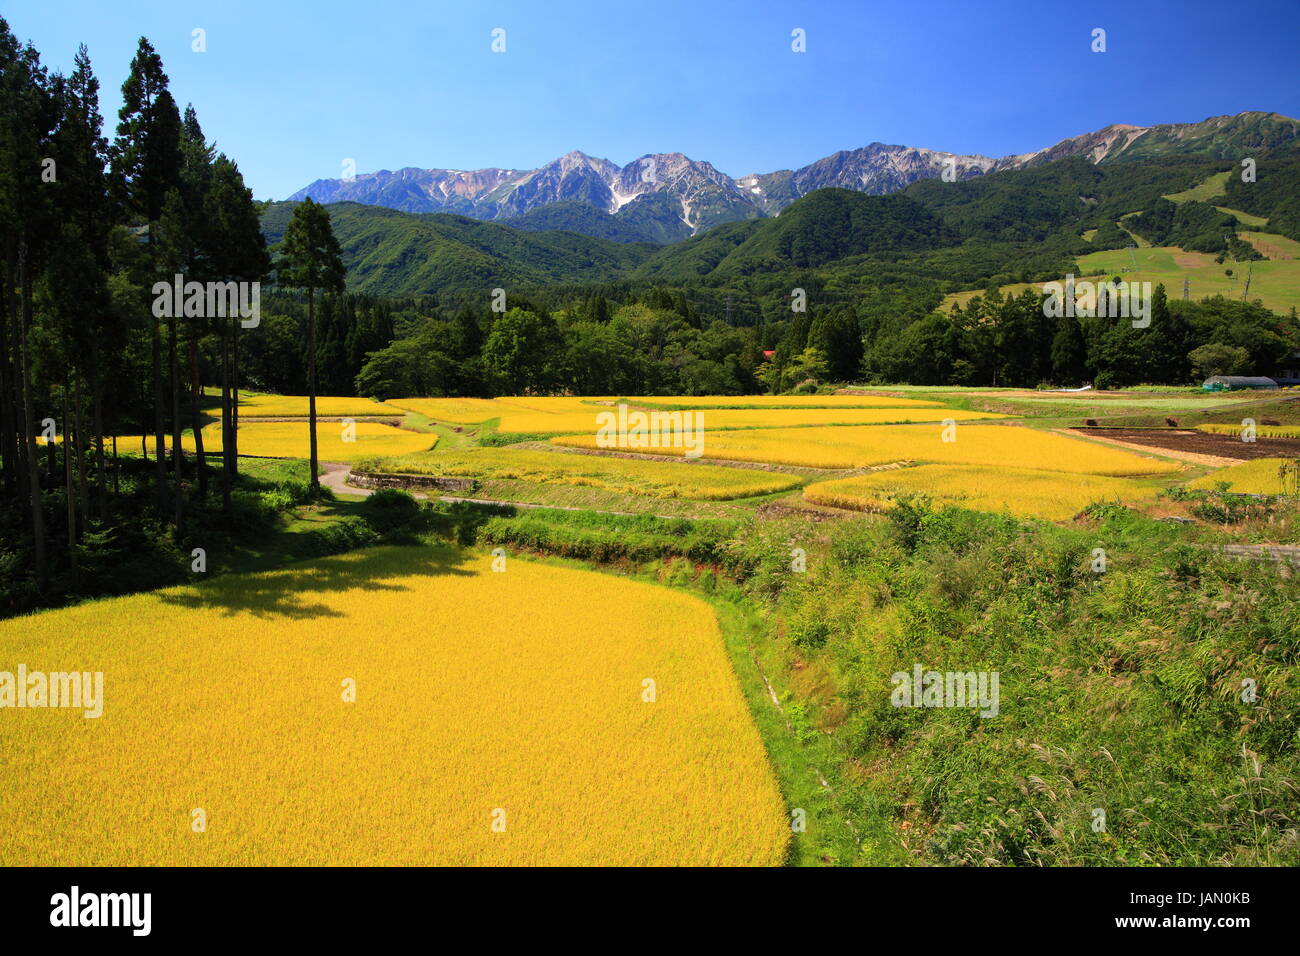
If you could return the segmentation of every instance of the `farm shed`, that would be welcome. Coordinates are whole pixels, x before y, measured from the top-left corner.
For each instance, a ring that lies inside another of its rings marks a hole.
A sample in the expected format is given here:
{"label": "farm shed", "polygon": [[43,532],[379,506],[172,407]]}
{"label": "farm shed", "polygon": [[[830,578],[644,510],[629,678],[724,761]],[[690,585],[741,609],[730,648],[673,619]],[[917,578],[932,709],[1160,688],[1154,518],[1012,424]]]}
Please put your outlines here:
{"label": "farm shed", "polygon": [[1270,390],[1279,388],[1278,383],[1273,379],[1261,376],[1212,376],[1203,383],[1203,390],[1212,392],[1236,390]]}

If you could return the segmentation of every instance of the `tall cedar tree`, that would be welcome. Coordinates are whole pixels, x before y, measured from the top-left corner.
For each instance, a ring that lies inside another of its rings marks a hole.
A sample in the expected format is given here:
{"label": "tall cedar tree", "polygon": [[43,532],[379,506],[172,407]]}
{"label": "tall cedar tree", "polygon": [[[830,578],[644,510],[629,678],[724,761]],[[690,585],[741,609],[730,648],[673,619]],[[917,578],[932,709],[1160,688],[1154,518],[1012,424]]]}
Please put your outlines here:
{"label": "tall cedar tree", "polygon": [[[209,185],[203,204],[202,260],[204,269],[218,281],[261,282],[272,269],[260,225],[259,208],[245,184],[237,165],[223,154],[219,154],[211,167]],[[223,510],[229,513],[231,506],[231,484],[237,472],[237,394],[232,393],[238,382],[238,334],[241,324],[239,315],[217,319],[222,383],[223,470],[222,477]]]}
{"label": "tall cedar tree", "polygon": [[34,289],[43,269],[45,256],[53,241],[57,217],[45,172],[52,153],[52,134],[58,122],[58,103],[50,93],[49,82],[36,50],[30,44],[21,48],[0,17],[0,223],[4,241],[3,318],[0,346],[3,352],[0,413],[6,482],[15,481],[21,497],[27,499],[31,523],[34,573],[37,589],[43,589],[46,581],[45,517],[42,510],[40,465],[38,457],[33,368],[33,344],[39,333],[34,327]]}
{"label": "tall cedar tree", "polygon": [[[212,167],[217,152],[206,141],[193,106],[188,104],[183,117],[181,141],[182,161],[180,190],[185,214],[186,232],[192,238],[189,250],[190,271],[198,281],[215,280],[195,243],[201,244],[204,227],[203,210],[204,201],[212,181]],[[204,317],[187,317],[187,360],[189,375],[189,413],[194,435],[199,500],[206,503],[208,493],[208,478],[201,417],[202,389],[199,362],[199,341],[209,331]]]}
{"label": "tall cedar tree", "polygon": [[278,279],[281,285],[306,290],[308,303],[308,321],[307,340],[311,484],[313,491],[319,491],[316,422],[317,357],[316,352],[316,325],[314,305],[316,289],[327,293],[339,293],[344,289],[345,270],[341,260],[341,249],[331,227],[329,212],[309,198],[295,208],[284,234],[282,249],[283,257],[277,265]]}
{"label": "tall cedar tree", "polygon": [[[156,224],[162,215],[168,191],[179,185],[181,120],[176,104],[168,89],[168,80],[160,58],[146,38],[141,37],[121,92],[123,100],[112,155],[113,172],[127,207],[139,223],[150,226],[149,237],[152,249]],[[151,351],[156,457],[156,496],[159,516],[166,515],[166,488],[164,389],[161,356],[161,328],[159,319],[154,317],[151,330]],[[170,280],[171,276],[163,276],[155,263],[156,279]]]}
{"label": "tall cedar tree", "polygon": [[[55,143],[59,173],[56,196],[60,207],[66,244],[82,249],[76,272],[58,286],[74,292],[78,313],[74,347],[67,354],[76,366],[74,381],[77,390],[84,381],[90,392],[92,425],[88,442],[84,440],[78,417],[78,465],[83,524],[90,512],[83,452],[89,442],[95,458],[96,513],[100,522],[107,520],[107,474],[104,450],[104,390],[103,361],[106,349],[113,348],[119,331],[112,312],[107,278],[111,267],[109,246],[115,211],[109,197],[107,173],[108,144],[102,133],[103,120],[99,110],[99,83],[92,69],[86,46],[81,45],[75,57],[74,71],[63,86],[63,113]],[[79,417],[83,408],[79,398],[75,405]]]}

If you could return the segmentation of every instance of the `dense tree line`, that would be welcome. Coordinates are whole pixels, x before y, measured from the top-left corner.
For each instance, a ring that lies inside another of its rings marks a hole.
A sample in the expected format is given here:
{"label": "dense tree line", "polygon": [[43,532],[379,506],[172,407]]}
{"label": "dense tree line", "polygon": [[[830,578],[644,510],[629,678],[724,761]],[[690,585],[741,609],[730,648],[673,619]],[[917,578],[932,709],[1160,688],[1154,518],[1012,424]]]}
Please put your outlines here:
{"label": "dense tree line", "polygon": [[[160,58],[147,39],[141,38],[122,87],[122,104],[112,141],[105,134],[97,80],[86,47],[78,49],[70,76],[48,70],[31,44],[20,44],[0,18],[0,392],[0,589],[10,609],[103,590],[94,571],[150,553],[180,568],[184,545],[217,514],[230,528],[238,473],[238,392],[250,340],[265,369],[277,347],[296,351],[288,341],[263,342],[253,284],[269,278],[272,267],[256,204],[235,163],[206,139],[194,108],[179,109]],[[332,370],[387,342],[393,334],[382,309],[329,299],[320,346]],[[306,292],[310,327],[312,291],[340,286],[318,273],[330,260],[286,244],[281,278]],[[205,452],[202,424],[220,422],[221,451],[216,457]],[[120,454],[118,436],[137,435],[131,460]],[[186,456],[181,432],[193,429],[193,456]],[[272,333],[293,338],[282,322],[273,324]]]}
{"label": "dense tree line", "polygon": [[750,393],[764,388],[757,378],[767,326],[735,328],[719,320],[705,321],[685,299],[662,290],[650,290],[619,305],[599,294],[584,295],[553,312],[525,295],[506,295],[505,311],[495,312],[484,305],[435,310],[402,337],[372,354],[355,379],[356,394],[381,398],[416,395],[487,395],[558,392],[586,394]]}
{"label": "dense tree line", "polygon": [[1295,316],[1280,317],[1259,305],[1215,297],[1198,302],[1169,300],[1161,284],[1152,293],[1149,325],[1139,327],[1128,317],[1048,317],[1041,292],[1030,289],[1016,296],[991,291],[945,313],[935,313],[895,331],[883,330],[868,346],[863,372],[868,379],[916,383],[1031,387],[1046,383],[1068,386],[1091,382],[1101,388],[1146,383],[1191,384],[1202,372],[1190,353],[1210,343],[1244,350],[1243,368],[1264,374],[1286,364],[1300,341],[1300,325]]}
{"label": "dense tree line", "polygon": [[742,327],[731,326],[680,294],[657,288],[627,293],[622,300],[602,295],[579,295],[543,306],[541,296],[508,296],[504,314],[465,304],[453,310],[434,305],[389,346],[371,353],[355,379],[355,393],[382,399],[416,395],[493,395],[526,393],[623,394],[735,394],[790,390],[802,385],[862,382],[1024,387],[1043,384],[1117,386],[1143,383],[1194,384],[1205,370],[1188,356],[1203,345],[1240,349],[1240,370],[1263,374],[1288,366],[1300,340],[1300,324],[1294,315],[1280,316],[1258,304],[1215,297],[1196,302],[1170,301],[1162,285],[1151,291],[1149,324],[1135,328],[1131,316],[1049,317],[1039,289],[1011,296],[993,288],[945,311],[929,290],[889,285],[874,287],[852,300],[808,304],[807,309]]}

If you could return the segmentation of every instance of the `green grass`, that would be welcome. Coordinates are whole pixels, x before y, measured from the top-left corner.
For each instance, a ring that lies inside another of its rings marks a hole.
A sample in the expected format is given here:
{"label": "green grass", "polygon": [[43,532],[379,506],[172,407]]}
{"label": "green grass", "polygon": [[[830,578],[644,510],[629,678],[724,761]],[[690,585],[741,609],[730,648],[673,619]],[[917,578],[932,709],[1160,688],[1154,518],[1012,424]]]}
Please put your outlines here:
{"label": "green grass", "polygon": [[[1077,257],[1077,280],[1107,279],[1119,273],[1127,281],[1163,283],[1170,298],[1181,298],[1185,277],[1189,282],[1189,296],[1193,301],[1217,295],[1240,299],[1248,271],[1250,276],[1249,300],[1261,300],[1265,307],[1282,314],[1300,306],[1300,259],[1273,259],[1243,263],[1228,260],[1220,265],[1212,255],[1186,251],[1173,247],[1147,247],[1143,248],[1101,251]],[[1240,235],[1247,241],[1273,243],[1282,249],[1290,240],[1273,234],[1245,232]],[[955,302],[965,303],[982,291],[970,290],[947,295],[941,307],[945,312]],[[1002,293],[1018,294],[1028,289],[1041,289],[1042,283],[1015,283],[999,287]],[[1136,258],[1137,272],[1130,271]]]}
{"label": "green grass", "polygon": [[696,520],[648,515],[621,515],[546,509],[529,509],[489,518],[478,529],[478,542],[584,560],[642,563],[673,557],[682,557],[706,564],[725,564],[728,560],[725,546],[738,526],[738,521],[710,519]]}
{"label": "green grass", "polygon": [[[1217,423],[1239,427],[1243,417],[1253,418],[1258,422],[1267,419],[1277,421],[1284,425],[1300,426],[1300,393],[1272,393],[1240,393],[1241,399],[1233,404],[1179,413],[1175,416],[1181,428],[1192,428],[1202,424]],[[1117,416],[1107,421],[1107,425],[1119,425],[1127,427],[1164,427],[1166,416],[1145,412],[1138,414]]]}
{"label": "green grass", "polygon": [[1214,206],[1217,210],[1225,214],[1237,218],[1243,225],[1258,228],[1263,228],[1267,226],[1269,221],[1267,217],[1262,217],[1226,207],[1220,206]]}
{"label": "green grass", "polygon": [[[1164,284],[1171,298],[1181,297],[1184,277],[1190,281],[1190,297],[1198,300],[1207,296],[1222,295],[1232,298],[1241,298],[1247,271],[1251,274],[1249,298],[1261,300],[1266,307],[1279,313],[1300,306],[1300,260],[1256,261],[1250,264],[1228,261],[1219,265],[1212,255],[1165,247],[1135,250],[1139,271],[1124,274],[1125,281],[1147,281]],[[1129,250],[1100,251],[1078,258],[1080,272],[1090,275],[1113,275],[1129,265]],[[1228,269],[1232,270],[1233,276],[1225,275]]]}
{"label": "green grass", "polygon": [[1300,259],[1300,242],[1285,236],[1273,233],[1255,232],[1243,232],[1238,234],[1240,238],[1254,246],[1261,254],[1272,260],[1295,260]]}
{"label": "green grass", "polygon": [[1176,203],[1191,201],[1207,202],[1212,199],[1224,196],[1226,184],[1231,171],[1224,171],[1210,176],[1204,181],[1190,188],[1174,194],[1165,195],[1164,198]]}

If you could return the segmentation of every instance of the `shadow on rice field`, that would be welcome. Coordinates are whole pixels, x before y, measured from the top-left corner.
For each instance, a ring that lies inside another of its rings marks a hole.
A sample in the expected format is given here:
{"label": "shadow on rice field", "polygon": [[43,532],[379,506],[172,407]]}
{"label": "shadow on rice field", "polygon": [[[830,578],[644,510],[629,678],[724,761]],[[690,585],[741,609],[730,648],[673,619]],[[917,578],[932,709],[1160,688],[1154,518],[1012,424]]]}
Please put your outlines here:
{"label": "shadow on rice field", "polygon": [[[312,599],[311,595],[356,590],[375,594],[408,590],[405,586],[382,580],[396,572],[393,555],[388,551],[362,550],[333,560],[258,574],[225,575],[199,585],[159,592],[158,597],[165,604],[188,609],[217,608],[229,616],[246,612],[265,619],[343,616],[326,604]],[[472,575],[456,566],[456,555],[450,548],[430,548],[422,551],[417,559],[403,558],[400,570],[404,576]]]}

